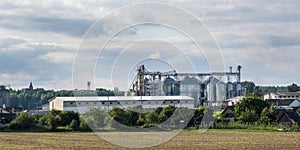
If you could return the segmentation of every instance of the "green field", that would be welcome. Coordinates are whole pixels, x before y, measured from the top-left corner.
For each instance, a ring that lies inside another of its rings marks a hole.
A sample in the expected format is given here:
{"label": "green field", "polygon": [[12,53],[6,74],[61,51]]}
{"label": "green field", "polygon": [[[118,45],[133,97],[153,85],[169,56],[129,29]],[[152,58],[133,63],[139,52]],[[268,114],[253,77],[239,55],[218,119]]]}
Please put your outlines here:
{"label": "green field", "polygon": [[[182,132],[180,133],[169,141],[160,145],[149,148],[150,149],[300,149],[300,133],[296,132],[244,132],[222,131],[212,131],[201,133],[194,131],[189,132]],[[123,147],[117,146],[107,142],[94,133],[90,132],[59,132],[53,133],[47,132],[43,133],[27,132],[0,132],[0,150],[13,149],[21,149],[19,150],[28,149],[84,149],[126,149]],[[127,134],[130,136],[131,132]]]}

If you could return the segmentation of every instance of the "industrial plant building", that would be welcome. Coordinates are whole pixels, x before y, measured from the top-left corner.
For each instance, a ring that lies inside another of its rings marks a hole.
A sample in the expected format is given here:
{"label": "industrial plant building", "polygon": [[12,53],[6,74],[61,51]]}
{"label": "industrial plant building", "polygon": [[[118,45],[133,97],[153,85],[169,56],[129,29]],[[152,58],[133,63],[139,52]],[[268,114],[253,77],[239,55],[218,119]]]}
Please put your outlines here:
{"label": "industrial plant building", "polygon": [[10,101],[9,94],[9,90],[5,87],[7,86],[1,85],[0,86],[0,107],[9,107],[11,106]]}
{"label": "industrial plant building", "polygon": [[232,66],[228,72],[197,73],[177,73],[176,71],[160,72],[151,72],[146,69],[144,65],[140,65],[137,69],[136,77],[132,83],[128,92],[123,96],[105,96],[99,97],[93,96],[81,97],[83,96],[73,97],[56,97],[49,100],[49,110],[70,110],[81,113],[85,113],[90,107],[96,107],[109,110],[115,107],[127,108],[140,105],[145,109],[153,109],[159,107],[164,107],[169,105],[173,105],[177,107],[195,108],[201,105],[204,106],[227,106],[227,102],[235,103],[246,95],[246,89],[242,87],[241,80],[241,66],[238,66],[236,71],[232,71]]}
{"label": "industrial plant building", "polygon": [[169,105],[174,105],[175,107],[179,107],[194,108],[194,99],[190,97],[186,96],[110,96],[108,97],[56,97],[52,99],[49,100],[49,110],[66,110],[78,112],[82,114],[89,110],[89,108],[95,107],[108,110],[112,109],[114,107],[128,108],[129,107],[139,106],[139,105],[143,107],[143,109],[151,109],[159,107],[165,107]]}
{"label": "industrial plant building", "polygon": [[175,71],[163,72],[152,72],[147,70],[143,64],[137,68],[137,73],[136,77],[132,83],[131,89],[126,95],[135,96],[188,96],[194,98],[194,107],[197,107],[201,105],[206,106],[219,106],[226,105],[228,100],[237,97],[246,96],[246,89],[242,87],[241,80],[241,66],[238,66],[235,72],[232,71],[232,67],[231,66],[229,72],[223,72],[201,73],[178,73],[174,70]]}

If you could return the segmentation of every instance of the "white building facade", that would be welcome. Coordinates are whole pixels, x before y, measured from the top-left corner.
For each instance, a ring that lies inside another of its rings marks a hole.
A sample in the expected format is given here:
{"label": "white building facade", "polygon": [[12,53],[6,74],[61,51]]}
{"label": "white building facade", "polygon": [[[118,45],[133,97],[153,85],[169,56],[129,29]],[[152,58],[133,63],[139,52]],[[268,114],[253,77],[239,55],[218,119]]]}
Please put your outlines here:
{"label": "white building facade", "polygon": [[300,99],[300,92],[273,92],[275,93],[270,93],[264,94],[263,98],[265,99],[263,100],[272,99]]}
{"label": "white building facade", "polygon": [[119,107],[124,108],[137,106],[141,105],[144,109],[154,109],[158,107],[165,107],[169,105],[174,105],[175,107],[179,107],[194,108],[194,99],[190,97],[186,96],[111,96],[107,97],[56,97],[52,99],[49,100],[49,110],[68,110],[77,112],[81,114],[86,113],[89,108],[96,107],[108,110],[112,109],[114,107]]}

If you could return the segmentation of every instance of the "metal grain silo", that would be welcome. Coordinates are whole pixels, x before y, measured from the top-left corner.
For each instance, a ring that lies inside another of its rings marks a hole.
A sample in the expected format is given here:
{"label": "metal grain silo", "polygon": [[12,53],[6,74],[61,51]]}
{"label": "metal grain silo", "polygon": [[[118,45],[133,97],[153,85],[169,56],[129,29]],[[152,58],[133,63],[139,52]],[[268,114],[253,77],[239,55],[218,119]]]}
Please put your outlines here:
{"label": "metal grain silo", "polygon": [[153,91],[153,96],[160,96],[165,95],[163,89],[163,81],[162,81],[159,79],[155,79],[153,85],[153,89],[152,87]]}
{"label": "metal grain silo", "polygon": [[242,90],[242,85],[239,83],[237,83],[236,86],[236,90],[237,96],[241,96]]}
{"label": "metal grain silo", "polygon": [[221,102],[226,100],[226,87],[225,83],[221,82],[220,82],[216,84],[216,101]]}
{"label": "metal grain silo", "polygon": [[217,99],[217,93],[216,95],[217,91],[216,90],[217,84],[219,81],[218,79],[214,78],[210,78],[209,83],[207,85],[207,101],[210,102],[215,102]]}
{"label": "metal grain silo", "polygon": [[167,97],[168,96],[174,95],[174,88],[175,80],[173,78],[169,77],[167,77],[164,81],[163,90]]}
{"label": "metal grain silo", "polygon": [[234,97],[233,96],[234,91],[233,84],[230,82],[228,82],[227,85],[227,92],[226,90],[227,94],[227,99]]}
{"label": "metal grain silo", "polygon": [[194,98],[194,103],[195,107],[199,106],[200,104],[200,93],[201,87],[199,82],[198,79],[194,78],[195,77],[190,77],[186,76],[183,80],[180,81],[180,95],[185,96],[189,96],[193,98]]}
{"label": "metal grain silo", "polygon": [[150,80],[147,78],[145,78],[144,81],[144,90],[145,96],[150,96],[150,88],[149,83],[150,85]]}

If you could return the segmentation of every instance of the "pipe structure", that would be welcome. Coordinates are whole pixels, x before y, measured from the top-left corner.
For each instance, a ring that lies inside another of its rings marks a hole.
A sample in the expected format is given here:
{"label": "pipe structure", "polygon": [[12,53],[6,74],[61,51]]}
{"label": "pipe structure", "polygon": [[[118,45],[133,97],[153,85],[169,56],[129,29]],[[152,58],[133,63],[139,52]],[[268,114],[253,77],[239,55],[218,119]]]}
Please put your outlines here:
{"label": "pipe structure", "polygon": [[239,65],[237,68],[237,82],[239,82],[240,84],[241,80],[241,68],[243,68]]}

